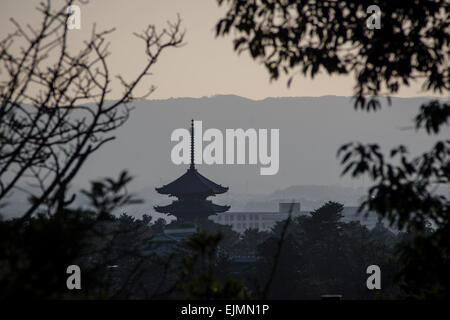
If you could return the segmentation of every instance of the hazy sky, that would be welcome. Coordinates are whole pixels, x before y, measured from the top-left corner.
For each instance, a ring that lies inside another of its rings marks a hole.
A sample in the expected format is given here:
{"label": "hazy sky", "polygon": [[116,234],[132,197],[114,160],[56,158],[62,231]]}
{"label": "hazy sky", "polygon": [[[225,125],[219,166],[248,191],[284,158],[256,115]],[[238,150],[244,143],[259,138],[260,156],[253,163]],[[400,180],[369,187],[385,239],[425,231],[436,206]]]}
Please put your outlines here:
{"label": "hazy sky", "polygon": [[[246,53],[239,56],[232,50],[232,38],[214,38],[214,27],[225,8],[219,8],[215,0],[91,0],[85,5],[81,5],[81,30],[70,30],[75,46],[82,39],[88,38],[93,24],[96,23],[98,29],[116,28],[115,33],[110,36],[112,54],[109,59],[112,73],[124,75],[126,79],[131,79],[146,62],[141,41],[133,36],[132,32],[141,31],[149,24],[155,24],[162,28],[167,20],[175,20],[179,12],[186,30],[186,43],[184,47],[165,52],[153,70],[154,76],[140,88],[142,94],[153,83],[159,89],[149,98],[192,97],[211,96],[217,94],[235,94],[254,99],[260,99],[270,96],[310,96],[333,95],[352,95],[353,77],[330,77],[326,75],[320,75],[313,80],[300,77],[296,78],[289,90],[284,79],[270,83],[268,74],[262,66],[248,57]],[[24,24],[38,25],[41,17],[35,9],[40,0],[2,0],[0,6],[0,35],[2,39],[13,27],[8,18],[12,17]],[[432,95],[421,91],[419,84],[401,91],[399,95],[405,97],[409,96]],[[63,5],[63,0],[53,0],[54,7]],[[113,99],[118,91],[113,91]],[[115,86],[115,90],[120,88]]]}

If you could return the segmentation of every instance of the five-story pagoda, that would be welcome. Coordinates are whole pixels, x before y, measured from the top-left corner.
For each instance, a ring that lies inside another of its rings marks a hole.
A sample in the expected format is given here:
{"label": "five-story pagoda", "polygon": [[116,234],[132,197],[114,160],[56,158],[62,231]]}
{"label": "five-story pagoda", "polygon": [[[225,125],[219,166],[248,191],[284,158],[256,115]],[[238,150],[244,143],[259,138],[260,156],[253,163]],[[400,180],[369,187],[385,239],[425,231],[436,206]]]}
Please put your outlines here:
{"label": "five-story pagoda", "polygon": [[207,219],[211,215],[229,210],[230,206],[225,206],[214,204],[211,200],[207,200],[208,196],[213,196],[224,193],[228,191],[228,187],[224,187],[208,179],[199,173],[195,167],[194,160],[194,120],[191,121],[191,157],[190,166],[186,173],[172,182],[155,190],[159,193],[177,197],[177,199],[170,204],[165,206],[155,206],[154,208],[157,212],[164,213],[168,213],[174,215],[177,219],[177,223],[193,223],[198,224]]}

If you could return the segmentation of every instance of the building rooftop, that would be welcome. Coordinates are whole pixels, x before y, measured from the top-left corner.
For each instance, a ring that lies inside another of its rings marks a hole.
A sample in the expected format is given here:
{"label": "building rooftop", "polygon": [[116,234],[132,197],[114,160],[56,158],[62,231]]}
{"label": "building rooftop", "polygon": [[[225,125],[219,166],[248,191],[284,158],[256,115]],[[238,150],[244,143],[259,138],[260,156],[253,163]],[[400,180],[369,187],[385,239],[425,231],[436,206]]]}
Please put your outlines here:
{"label": "building rooftop", "polygon": [[198,195],[211,196],[216,194],[220,194],[224,193],[228,191],[228,187],[224,187],[208,179],[199,173],[195,168],[191,166],[187,171],[187,172],[177,179],[170,183],[159,188],[156,188],[156,191],[161,194],[167,194],[172,196],[193,195]]}
{"label": "building rooftop", "polygon": [[170,204],[165,206],[154,206],[154,208],[158,213],[188,214],[192,212],[215,214],[216,213],[221,213],[229,210],[230,206],[226,205],[219,205],[215,204],[210,201],[206,200],[194,199],[186,199],[184,200],[178,200],[174,201]]}

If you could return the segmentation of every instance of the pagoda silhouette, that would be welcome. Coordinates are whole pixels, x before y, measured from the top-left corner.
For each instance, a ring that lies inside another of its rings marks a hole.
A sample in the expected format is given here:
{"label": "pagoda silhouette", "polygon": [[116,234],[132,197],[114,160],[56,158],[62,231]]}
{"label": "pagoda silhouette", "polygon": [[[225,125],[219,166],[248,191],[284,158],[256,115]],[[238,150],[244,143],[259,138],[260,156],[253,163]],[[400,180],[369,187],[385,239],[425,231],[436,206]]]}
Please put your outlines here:
{"label": "pagoda silhouette", "polygon": [[206,199],[217,194],[222,194],[228,191],[228,187],[224,187],[208,179],[199,173],[195,167],[194,158],[194,119],[191,122],[191,157],[190,166],[185,174],[168,184],[156,189],[158,193],[178,198],[170,204],[165,206],[155,206],[154,208],[157,212],[174,215],[177,219],[177,224],[181,224],[192,223],[196,225],[206,221],[211,214],[226,212],[231,206],[214,204],[211,200]]}

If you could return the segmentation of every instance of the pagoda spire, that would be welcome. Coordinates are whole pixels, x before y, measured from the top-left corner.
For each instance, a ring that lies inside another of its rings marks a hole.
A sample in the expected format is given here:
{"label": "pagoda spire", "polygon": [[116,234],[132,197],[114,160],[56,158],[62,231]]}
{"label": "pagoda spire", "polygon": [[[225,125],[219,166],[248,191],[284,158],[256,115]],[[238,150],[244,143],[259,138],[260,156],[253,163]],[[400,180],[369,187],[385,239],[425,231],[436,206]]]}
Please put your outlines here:
{"label": "pagoda spire", "polygon": [[168,205],[162,206],[155,206],[154,209],[160,213],[171,214],[176,217],[178,222],[206,222],[209,216],[219,213],[228,211],[231,207],[227,205],[220,205],[214,204],[211,200],[207,200],[208,197],[224,193],[228,191],[228,187],[224,187],[210,180],[199,173],[195,166],[195,157],[194,118],[191,121],[191,156],[189,169],[181,176],[168,184],[156,189],[158,193],[176,197],[177,199]]}
{"label": "pagoda spire", "polygon": [[191,160],[190,167],[191,169],[195,169],[194,154],[195,150],[194,139],[194,121],[192,118],[191,123]]}

